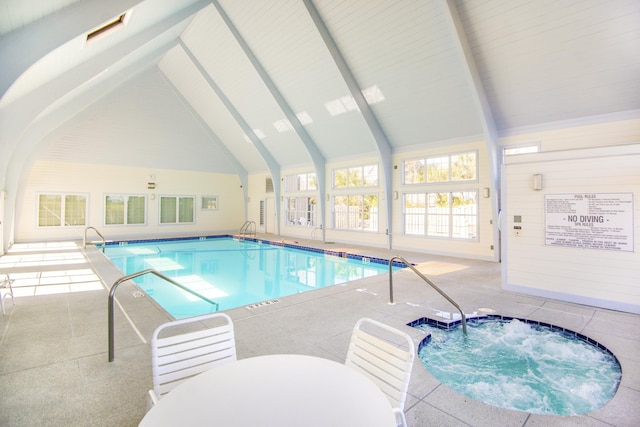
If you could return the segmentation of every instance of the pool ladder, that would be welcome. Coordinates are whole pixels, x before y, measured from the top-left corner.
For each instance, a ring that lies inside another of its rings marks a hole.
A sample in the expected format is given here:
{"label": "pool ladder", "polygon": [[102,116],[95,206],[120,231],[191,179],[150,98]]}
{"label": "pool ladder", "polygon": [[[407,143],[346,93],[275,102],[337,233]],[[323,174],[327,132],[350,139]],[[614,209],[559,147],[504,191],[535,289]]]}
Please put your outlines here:
{"label": "pool ladder", "polygon": [[241,239],[245,239],[247,235],[251,237],[256,237],[256,225],[254,221],[245,221],[245,222],[242,226],[239,231],[239,235]]}
{"label": "pool ladder", "polygon": [[458,304],[436,285],[420,272],[410,263],[407,260],[400,256],[393,256],[389,261],[389,281],[390,299],[389,304],[395,304],[393,298],[393,282],[392,269],[394,260],[398,260],[404,264],[409,268],[428,284],[448,301],[459,311],[461,318],[463,333],[466,337],[467,333],[466,316]]}
{"label": "pool ladder", "polygon": [[114,353],[115,349],[114,342],[114,300],[117,287],[123,282],[143,275],[149,273],[153,274],[159,277],[185,291],[192,294],[209,303],[215,307],[216,312],[219,308],[219,304],[203,296],[153,269],[148,269],[122,277],[115,282],[110,289],[108,303],[108,346],[108,361],[111,362],[114,360]]}

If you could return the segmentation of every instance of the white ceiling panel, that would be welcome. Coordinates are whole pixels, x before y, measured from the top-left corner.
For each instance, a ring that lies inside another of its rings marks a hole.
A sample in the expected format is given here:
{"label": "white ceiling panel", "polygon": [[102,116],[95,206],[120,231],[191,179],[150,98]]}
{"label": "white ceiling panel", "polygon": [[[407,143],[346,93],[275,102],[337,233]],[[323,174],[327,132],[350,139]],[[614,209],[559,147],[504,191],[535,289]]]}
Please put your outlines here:
{"label": "white ceiling panel", "polygon": [[236,173],[227,159],[193,118],[190,113],[176,97],[174,92],[158,69],[153,68],[126,83],[83,112],[72,122],[66,125],[61,137],[42,152],[40,159],[133,166],[157,167],[169,169],[203,171],[226,173]]}
{"label": "white ceiling panel", "polygon": [[[362,116],[357,109],[351,110],[344,108],[341,114],[327,108],[327,104],[341,104],[341,99],[350,98],[349,91],[336,66],[302,2],[295,0],[280,0],[267,3],[256,9],[248,9],[238,2],[224,0],[221,4],[292,110],[297,114],[305,114],[302,121],[307,132],[327,161],[375,151],[375,142]],[[295,134],[290,127],[286,134]],[[284,115],[277,120],[287,120]],[[351,98],[349,105],[356,105]]]}
{"label": "white ceiling panel", "polygon": [[214,81],[252,129],[256,132],[264,145],[281,166],[311,163],[311,159],[296,134],[279,132],[274,128],[273,123],[283,119],[284,114],[256,70],[238,44],[218,13],[213,7],[209,7],[196,17],[182,37],[185,44],[195,55]]}
{"label": "white ceiling panel", "polygon": [[457,3],[461,18],[499,128],[505,129],[634,109],[638,108],[640,100],[640,2],[633,0],[600,1],[594,0],[537,1],[483,2],[462,0]]}
{"label": "white ceiling panel", "polygon": [[182,48],[178,46],[168,53],[159,64],[159,67],[185,99],[208,125],[223,144],[225,144],[230,153],[240,162],[247,171],[258,172],[266,172],[266,165],[259,153],[252,144],[245,140],[243,131],[206,81],[190,60]]}
{"label": "white ceiling panel", "polygon": [[[164,168],[174,162],[178,168],[231,170],[222,152],[229,153],[250,173],[266,171],[266,164],[258,149],[246,141],[245,130],[254,129],[277,166],[287,168],[314,164],[305,145],[306,135],[299,136],[286,120],[286,111],[297,113],[311,141],[327,161],[376,156],[377,126],[365,121],[350,93],[342,68],[338,67],[302,0],[219,0],[213,3],[201,0],[114,0],[110,2],[66,0],[0,0],[0,47],[7,52],[30,52],[21,63],[2,57],[5,72],[0,107],[0,171],[19,145],[27,151],[63,122],[65,133],[58,147],[46,155],[82,160],[93,130],[102,144],[94,147],[105,161],[115,161],[124,149],[133,154],[123,161],[147,165],[152,159]],[[640,6],[639,0],[451,0],[460,18],[460,29],[472,52],[464,58],[457,47],[457,35],[448,23],[445,0],[312,0],[394,151],[482,137],[481,115],[476,110],[476,88],[469,83],[469,71],[476,67],[499,133],[507,133],[593,116],[614,117],[619,113],[638,114],[640,103]],[[113,17],[114,9],[135,4],[126,28],[85,47],[86,28],[68,24],[76,21],[90,26]],[[219,4],[261,65],[256,69],[215,7]],[[220,98],[180,46],[183,42],[229,102]],[[148,140],[157,140],[159,149],[147,158]],[[114,135],[116,154],[111,154],[105,135]],[[172,141],[190,149],[177,152],[167,146]],[[286,105],[268,88],[272,81]],[[50,46],[41,39],[53,35],[50,52],[42,56]],[[216,134],[226,149],[211,143]]]}
{"label": "white ceiling panel", "polygon": [[322,15],[362,89],[377,88],[384,98],[381,102],[370,103],[392,146],[397,148],[480,134],[482,130],[477,113],[473,106],[470,88],[465,79],[462,59],[455,54],[453,39],[443,18],[442,5],[438,2],[408,2],[377,0],[344,1],[323,1],[318,4],[319,11]]}
{"label": "white ceiling panel", "polygon": [[46,16],[80,1],[80,0],[2,0],[0,3],[0,36],[39,20]]}

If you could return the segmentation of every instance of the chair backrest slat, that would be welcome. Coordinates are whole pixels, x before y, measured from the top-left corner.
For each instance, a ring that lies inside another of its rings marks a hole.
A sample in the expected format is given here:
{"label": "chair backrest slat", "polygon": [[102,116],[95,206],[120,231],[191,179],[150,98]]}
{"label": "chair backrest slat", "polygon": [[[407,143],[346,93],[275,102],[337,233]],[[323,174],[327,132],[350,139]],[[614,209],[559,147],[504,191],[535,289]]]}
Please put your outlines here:
{"label": "chair backrest slat", "polygon": [[[365,318],[358,321],[353,331],[345,364],[361,372],[375,383],[387,396],[392,406],[403,410],[415,356],[415,347],[410,335],[389,326],[371,319]],[[373,334],[370,330],[379,331],[379,336]],[[368,331],[361,330],[364,325]]]}
{"label": "chair backrest slat", "polygon": [[[233,324],[229,316],[223,313],[214,313],[206,315],[199,316],[166,323],[157,328],[152,337],[152,362],[154,391],[159,398],[170,391],[186,379],[219,365],[236,361],[235,339],[233,329]],[[194,325],[201,326],[200,330],[174,334],[167,337],[160,337],[161,333],[175,332],[183,328],[193,327]],[[222,320],[224,324],[211,327],[206,326],[205,322],[213,319]]]}

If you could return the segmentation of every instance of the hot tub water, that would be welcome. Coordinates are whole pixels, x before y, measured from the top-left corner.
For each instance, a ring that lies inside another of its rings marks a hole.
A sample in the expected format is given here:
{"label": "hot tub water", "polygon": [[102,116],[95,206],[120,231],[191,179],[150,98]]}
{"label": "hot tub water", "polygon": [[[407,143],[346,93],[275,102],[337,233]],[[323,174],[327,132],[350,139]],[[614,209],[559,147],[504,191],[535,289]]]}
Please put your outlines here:
{"label": "hot tub water", "polygon": [[616,393],[621,377],[621,369],[616,359],[610,352],[563,332],[514,319],[509,321],[495,320],[474,321],[468,324],[468,336],[464,337],[459,327],[447,331],[424,325],[417,326],[431,334],[429,342],[419,348],[419,357],[424,366],[440,381],[467,396],[498,407],[540,414],[575,415],[594,411],[605,405]]}

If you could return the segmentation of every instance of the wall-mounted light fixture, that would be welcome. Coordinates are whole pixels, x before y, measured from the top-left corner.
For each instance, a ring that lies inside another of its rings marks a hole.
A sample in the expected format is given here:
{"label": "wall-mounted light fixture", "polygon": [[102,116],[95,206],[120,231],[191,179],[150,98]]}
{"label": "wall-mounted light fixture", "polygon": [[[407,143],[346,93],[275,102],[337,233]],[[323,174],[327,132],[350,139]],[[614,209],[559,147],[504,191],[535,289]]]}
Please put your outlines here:
{"label": "wall-mounted light fixture", "polygon": [[155,189],[156,187],[156,183],[154,182],[148,182],[147,184],[147,188],[150,189]]}
{"label": "wall-mounted light fixture", "polygon": [[534,174],[532,180],[532,189],[538,191],[542,190],[543,189],[542,176],[541,174]]}
{"label": "wall-mounted light fixture", "polygon": [[490,196],[490,188],[486,187],[484,188],[483,189],[483,193],[482,193],[484,198],[489,198]]}

